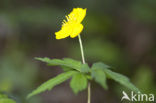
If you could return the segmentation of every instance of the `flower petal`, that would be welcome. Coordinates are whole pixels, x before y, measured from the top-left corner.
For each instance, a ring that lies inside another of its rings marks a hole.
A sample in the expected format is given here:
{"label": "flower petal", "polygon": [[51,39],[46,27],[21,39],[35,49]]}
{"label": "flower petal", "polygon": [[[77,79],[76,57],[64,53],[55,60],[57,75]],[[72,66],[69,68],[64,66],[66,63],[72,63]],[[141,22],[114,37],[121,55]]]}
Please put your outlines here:
{"label": "flower petal", "polygon": [[63,33],[61,29],[60,31],[56,32],[55,31],[56,39],[61,39],[65,38],[69,36],[69,34],[65,34],[64,31]]}
{"label": "flower petal", "polygon": [[77,36],[81,33],[83,29],[83,25],[81,24],[75,24],[73,28],[73,30],[71,34],[70,35],[71,38],[75,38]]}
{"label": "flower petal", "polygon": [[60,31],[56,32],[55,31],[56,39],[62,39],[67,37],[71,34],[69,33],[72,33],[72,26],[68,23],[67,23],[63,25]]}
{"label": "flower petal", "polygon": [[83,25],[81,23],[84,18],[86,14],[86,9],[80,8],[74,8],[72,12],[67,16],[66,17],[67,20],[63,20],[63,24],[62,25],[61,30],[55,33],[56,37],[56,39],[61,39],[65,38],[69,36],[72,38],[73,38],[80,34],[83,29]]}
{"label": "flower petal", "polygon": [[68,15],[69,19],[69,21],[79,23],[81,23],[84,18],[86,15],[86,9],[78,8],[74,8],[72,12]]}

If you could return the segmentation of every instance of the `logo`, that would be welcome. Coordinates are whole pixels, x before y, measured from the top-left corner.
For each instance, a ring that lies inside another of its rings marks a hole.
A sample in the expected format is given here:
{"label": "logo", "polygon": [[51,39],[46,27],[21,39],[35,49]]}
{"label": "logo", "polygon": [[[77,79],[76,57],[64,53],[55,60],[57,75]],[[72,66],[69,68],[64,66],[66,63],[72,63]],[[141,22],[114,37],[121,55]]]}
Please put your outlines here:
{"label": "logo", "polygon": [[154,98],[154,94],[143,94],[139,92],[138,93],[134,93],[132,90],[130,95],[129,95],[124,91],[122,91],[123,97],[122,95],[121,101],[125,100],[132,101],[154,101],[155,97]]}

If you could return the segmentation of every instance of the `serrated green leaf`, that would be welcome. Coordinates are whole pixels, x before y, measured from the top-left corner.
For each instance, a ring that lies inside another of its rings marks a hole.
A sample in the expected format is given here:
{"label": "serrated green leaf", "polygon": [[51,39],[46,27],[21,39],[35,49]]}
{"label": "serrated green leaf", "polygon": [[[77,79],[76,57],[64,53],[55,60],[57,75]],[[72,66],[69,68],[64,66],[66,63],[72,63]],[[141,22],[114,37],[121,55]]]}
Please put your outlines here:
{"label": "serrated green leaf", "polygon": [[106,68],[110,68],[111,67],[101,62],[96,62],[98,63],[94,63],[92,66],[93,71],[94,69],[97,70],[98,69],[102,69],[102,70]]}
{"label": "serrated green leaf", "polygon": [[28,98],[40,93],[47,90],[50,90],[55,86],[63,82],[68,79],[76,73],[78,72],[75,71],[68,71],[70,72],[65,72],[61,74],[60,74],[57,76],[51,79],[44,83],[36,89],[31,93],[28,95]]}
{"label": "serrated green leaf", "polygon": [[105,69],[105,73],[112,79],[126,87],[132,90],[133,91],[137,92],[140,90],[134,86],[127,77],[123,75],[112,71],[108,69]]}
{"label": "serrated green leaf", "polygon": [[79,61],[74,60],[69,58],[64,58],[63,60],[59,59],[50,59],[46,57],[44,58],[38,58],[38,57],[34,59],[39,60],[41,60],[39,61],[45,62],[50,66],[65,66],[76,70],[79,71],[81,70],[81,66],[83,64]]}
{"label": "serrated green leaf", "polygon": [[82,64],[81,68],[81,72],[86,73],[87,73],[91,70],[90,69],[87,63],[86,64]]}
{"label": "serrated green leaf", "polygon": [[70,86],[75,94],[76,94],[81,91],[86,89],[87,87],[87,79],[85,75],[81,73],[76,73],[78,74],[73,75],[72,80],[70,82]]}
{"label": "serrated green leaf", "polygon": [[138,90],[139,89],[135,87],[126,76],[123,75],[112,71],[107,68],[111,68],[105,64],[101,62],[97,62],[99,63],[94,63],[92,67],[93,70],[100,69],[98,70],[103,70],[106,74],[107,77],[114,80],[119,83],[128,88],[136,92],[140,91]]}
{"label": "serrated green leaf", "polygon": [[61,66],[61,68],[62,68],[64,72],[72,71],[73,69],[65,66]]}
{"label": "serrated green leaf", "polygon": [[92,70],[91,73],[93,80],[94,78],[96,82],[100,84],[103,88],[108,89],[106,82],[106,76],[103,70]]}
{"label": "serrated green leaf", "polygon": [[103,70],[103,68],[108,68],[110,67],[100,62],[96,63],[95,62],[91,68],[91,75],[94,80],[103,87],[103,88],[108,89],[108,87],[106,81],[106,76]]}
{"label": "serrated green leaf", "polygon": [[8,98],[1,98],[0,101],[0,103],[17,103],[13,100]]}

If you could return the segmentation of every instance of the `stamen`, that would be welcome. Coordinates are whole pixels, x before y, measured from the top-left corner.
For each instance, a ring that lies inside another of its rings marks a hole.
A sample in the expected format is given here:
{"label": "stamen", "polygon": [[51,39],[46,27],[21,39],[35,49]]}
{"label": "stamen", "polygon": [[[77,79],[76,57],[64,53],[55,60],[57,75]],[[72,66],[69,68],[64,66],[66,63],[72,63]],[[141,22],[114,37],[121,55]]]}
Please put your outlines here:
{"label": "stamen", "polygon": [[66,16],[67,21],[69,21],[69,16]]}

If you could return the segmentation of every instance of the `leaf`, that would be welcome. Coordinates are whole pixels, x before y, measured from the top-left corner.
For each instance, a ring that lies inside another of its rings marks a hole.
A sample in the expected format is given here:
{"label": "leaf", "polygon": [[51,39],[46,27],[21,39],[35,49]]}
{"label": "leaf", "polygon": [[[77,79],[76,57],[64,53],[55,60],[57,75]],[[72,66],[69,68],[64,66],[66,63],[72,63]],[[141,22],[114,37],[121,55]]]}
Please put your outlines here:
{"label": "leaf", "polygon": [[106,68],[110,68],[111,67],[101,62],[96,62],[98,63],[94,63],[92,66],[92,69],[97,70],[98,69],[102,69],[102,70]]}
{"label": "leaf", "polygon": [[103,88],[108,89],[106,82],[106,76],[104,72],[105,71],[99,70],[92,70],[91,74],[93,79],[95,79],[96,82],[100,84]]}
{"label": "leaf", "polygon": [[44,83],[36,89],[31,93],[28,95],[28,99],[29,98],[44,91],[49,90],[50,90],[55,86],[63,82],[68,79],[73,75],[78,72],[74,71],[68,71],[70,72],[65,72],[61,74],[60,74],[57,76],[51,79]]}
{"label": "leaf", "polygon": [[61,68],[62,68],[64,72],[72,71],[73,69],[65,66],[61,66]]}
{"label": "leaf", "polygon": [[64,61],[64,66],[67,66],[74,69],[78,71],[80,71],[82,63],[80,61],[74,60],[70,58],[65,58],[63,59]]}
{"label": "leaf", "polygon": [[86,64],[82,64],[81,68],[81,72],[86,73],[87,73],[91,70],[90,69],[87,63]]}
{"label": "leaf", "polygon": [[79,61],[74,60],[69,58],[64,58],[63,60],[59,59],[50,59],[46,57],[44,58],[39,58],[37,57],[34,59],[39,60],[43,62],[45,62],[50,66],[64,66],[74,69],[78,71],[80,71],[82,63]]}
{"label": "leaf", "polygon": [[[101,63],[97,63],[93,64],[93,65],[91,69],[91,75],[93,79],[95,79],[96,82],[100,84],[103,88],[108,89],[108,87],[106,83],[106,75],[104,71],[102,70],[104,69],[100,69],[101,67]],[[102,67],[107,67],[109,66],[102,65]]]}
{"label": "leaf", "polygon": [[87,74],[85,75],[88,80],[92,80],[92,78],[90,74]]}
{"label": "leaf", "polygon": [[106,74],[107,77],[114,80],[119,83],[128,88],[136,92],[140,91],[137,89],[139,88],[136,88],[130,81],[128,77],[127,79],[127,77],[123,75],[112,71],[107,68],[111,68],[105,64],[101,62],[97,62],[99,63],[94,63],[92,67],[93,70],[95,70],[95,68],[101,70],[103,70]]}
{"label": "leaf", "polygon": [[1,98],[0,101],[0,103],[17,103],[13,100],[8,98]]}
{"label": "leaf", "polygon": [[112,79],[126,87],[132,90],[132,91],[139,92],[139,89],[134,86],[127,77],[123,75],[112,71],[108,69],[105,69],[106,74]]}
{"label": "leaf", "polygon": [[81,73],[78,73],[73,76],[71,81],[70,82],[70,86],[75,94],[76,94],[81,91],[86,89],[87,87],[87,79],[85,75]]}

